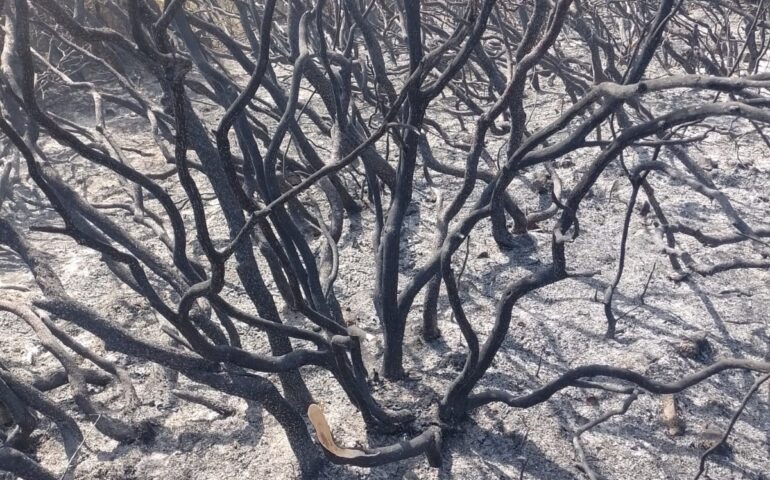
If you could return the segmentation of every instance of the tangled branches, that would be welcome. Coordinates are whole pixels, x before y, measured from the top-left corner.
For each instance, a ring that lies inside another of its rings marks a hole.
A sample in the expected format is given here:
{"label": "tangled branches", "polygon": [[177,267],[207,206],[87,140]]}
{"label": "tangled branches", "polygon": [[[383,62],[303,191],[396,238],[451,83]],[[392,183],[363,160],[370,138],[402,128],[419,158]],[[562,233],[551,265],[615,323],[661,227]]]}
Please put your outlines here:
{"label": "tangled branches", "polygon": [[[0,309],[24,322],[63,369],[30,382],[5,366],[0,369],[0,400],[11,419],[0,450],[0,468],[24,479],[74,477],[84,436],[74,415],[45,392],[66,387],[78,413],[90,418],[99,433],[123,443],[150,441],[154,427],[133,417],[140,400],[128,371],[102,354],[103,350],[155,364],[220,393],[260,403],[283,428],[303,476],[314,476],[326,458],[335,463],[368,467],[424,456],[436,467],[447,457],[442,440],[476,411],[495,402],[528,410],[567,389],[599,389],[625,398],[625,403],[577,429],[572,439],[586,475],[599,478],[587,459],[580,435],[625,412],[639,396],[680,392],[736,370],[760,374],[719,442],[723,443],[751,397],[769,377],[769,361],[726,357],[672,382],[612,365],[578,365],[523,393],[491,387],[485,379],[502,353],[517,355],[507,342],[516,305],[544,290],[597,275],[587,266],[584,232],[593,228],[584,208],[603,177],[630,188],[616,244],[590,247],[619,252],[601,302],[606,319],[606,342],[612,342],[624,317],[614,302],[622,281],[638,201],[647,227],[671,266],[671,282],[688,282],[731,270],[767,269],[769,226],[755,224],[692,156],[691,148],[714,137],[746,137],[770,147],[764,128],[768,124],[767,3],[716,0],[620,2],[561,0],[516,3],[481,0],[460,3],[374,0],[223,2],[208,0],[61,2],[50,0],[6,0],[3,4],[2,103],[5,162],[0,181],[0,242],[27,267],[36,286],[2,291]],[[79,297],[31,235],[68,238],[90,252],[159,319],[152,340]],[[438,322],[447,304],[462,339],[463,363],[428,409],[416,409],[407,402],[388,409],[374,386],[402,383],[415,368],[404,355],[412,333],[406,326],[421,316],[422,349],[444,336]],[[532,246],[533,231],[538,233],[540,265],[514,276],[496,296],[494,311],[474,309],[462,279],[473,237],[489,237],[500,250],[522,253]],[[371,432],[408,434],[408,439],[373,448],[340,447],[320,405],[326,401],[305,383],[310,374],[331,377]],[[354,301],[339,288],[351,267],[340,250],[352,238],[367,246],[373,270],[365,289],[379,326],[366,331],[346,317]],[[660,185],[698,194],[717,206],[729,229],[685,223],[658,196]],[[42,416],[56,424],[69,463],[58,471],[35,460],[30,439]],[[420,264],[405,262],[405,247],[422,242],[413,223],[415,192],[430,199],[437,211],[430,241],[420,244]],[[708,265],[692,256],[719,247],[740,247],[732,258]],[[106,387],[120,387],[121,409],[96,401],[90,386]],[[103,175],[116,190],[103,202],[89,197],[87,184]],[[140,142],[131,146],[113,119],[129,115]],[[232,411],[183,390],[176,396],[228,413]],[[534,174],[543,175],[540,186],[522,192],[513,182],[531,183]],[[104,343],[96,349],[75,339],[82,331]],[[561,164],[574,157],[581,161],[568,178]],[[542,103],[562,104],[552,116]],[[376,365],[371,350],[382,344]]]}

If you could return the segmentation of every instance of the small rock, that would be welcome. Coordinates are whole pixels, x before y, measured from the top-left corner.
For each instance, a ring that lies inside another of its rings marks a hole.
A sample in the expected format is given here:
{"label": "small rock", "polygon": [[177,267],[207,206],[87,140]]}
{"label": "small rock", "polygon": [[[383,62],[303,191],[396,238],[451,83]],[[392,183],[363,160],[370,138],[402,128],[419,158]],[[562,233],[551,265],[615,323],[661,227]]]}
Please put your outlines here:
{"label": "small rock", "polygon": [[682,341],[675,347],[675,351],[682,357],[701,361],[706,361],[712,356],[712,349],[705,332],[700,332]]}
{"label": "small rock", "polygon": [[706,171],[710,171],[719,168],[719,164],[711,158],[705,157],[704,158],[696,159],[697,164]]}
{"label": "small rock", "polygon": [[[712,425],[709,425],[701,432],[697,441],[697,447],[703,450],[708,450],[719,444],[724,432]],[[724,442],[712,452],[714,455],[729,456],[732,450],[728,443]]]}
{"label": "small rock", "polygon": [[490,258],[489,257],[489,253],[486,251],[481,251],[477,256],[477,258],[482,259]]}
{"label": "small rock", "polygon": [[545,194],[550,192],[551,188],[551,182],[550,175],[545,171],[538,171],[535,175],[531,183],[532,190],[540,194]]}

